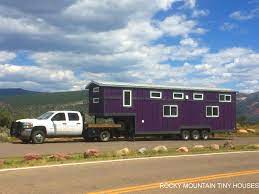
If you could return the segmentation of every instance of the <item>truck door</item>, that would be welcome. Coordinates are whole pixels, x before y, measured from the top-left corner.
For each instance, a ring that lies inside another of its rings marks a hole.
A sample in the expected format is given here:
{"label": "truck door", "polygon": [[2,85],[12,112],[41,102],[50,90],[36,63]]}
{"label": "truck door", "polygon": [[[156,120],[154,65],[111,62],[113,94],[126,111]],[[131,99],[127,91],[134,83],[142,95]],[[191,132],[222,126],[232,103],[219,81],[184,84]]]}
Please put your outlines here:
{"label": "truck door", "polygon": [[68,134],[75,135],[80,135],[82,134],[83,124],[82,118],[80,114],[79,116],[79,113],[68,112],[68,118],[67,129]]}
{"label": "truck door", "polygon": [[51,120],[52,120],[55,132],[56,135],[60,135],[64,134],[64,130],[65,130],[67,124],[66,120],[65,113],[57,113],[57,114],[53,116]]}

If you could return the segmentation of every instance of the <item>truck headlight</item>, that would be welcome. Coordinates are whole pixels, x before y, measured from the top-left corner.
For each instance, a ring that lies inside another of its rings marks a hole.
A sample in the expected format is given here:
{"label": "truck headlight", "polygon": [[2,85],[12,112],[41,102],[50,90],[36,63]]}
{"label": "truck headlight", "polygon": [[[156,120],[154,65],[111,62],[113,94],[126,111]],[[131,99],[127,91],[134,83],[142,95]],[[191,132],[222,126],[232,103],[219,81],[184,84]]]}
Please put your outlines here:
{"label": "truck headlight", "polygon": [[23,124],[23,128],[32,128],[33,126],[33,124],[28,122],[24,123]]}

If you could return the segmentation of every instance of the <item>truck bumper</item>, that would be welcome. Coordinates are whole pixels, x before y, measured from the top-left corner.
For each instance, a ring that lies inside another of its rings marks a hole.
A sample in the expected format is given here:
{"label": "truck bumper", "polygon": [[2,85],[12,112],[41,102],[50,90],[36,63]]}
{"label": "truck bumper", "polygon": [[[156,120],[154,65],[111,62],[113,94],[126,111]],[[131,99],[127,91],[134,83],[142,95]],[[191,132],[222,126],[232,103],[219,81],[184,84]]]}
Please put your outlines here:
{"label": "truck bumper", "polygon": [[23,128],[20,122],[14,122],[13,124],[12,122],[11,132],[11,136],[17,137],[17,138],[25,140],[29,140],[31,136],[32,128]]}

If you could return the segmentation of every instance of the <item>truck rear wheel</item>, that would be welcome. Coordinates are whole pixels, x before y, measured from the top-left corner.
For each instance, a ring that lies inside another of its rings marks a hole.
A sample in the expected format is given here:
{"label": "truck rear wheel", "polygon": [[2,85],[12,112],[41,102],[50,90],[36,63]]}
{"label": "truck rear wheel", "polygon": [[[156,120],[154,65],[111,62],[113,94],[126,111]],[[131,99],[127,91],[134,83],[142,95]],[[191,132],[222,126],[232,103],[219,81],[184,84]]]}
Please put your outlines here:
{"label": "truck rear wheel", "polygon": [[111,135],[110,131],[106,130],[102,131],[101,130],[99,137],[100,141],[105,142],[109,141],[111,137]]}
{"label": "truck rear wheel", "polygon": [[31,138],[33,143],[36,144],[40,144],[44,143],[46,136],[45,132],[44,132],[41,130],[34,130],[32,133]]}

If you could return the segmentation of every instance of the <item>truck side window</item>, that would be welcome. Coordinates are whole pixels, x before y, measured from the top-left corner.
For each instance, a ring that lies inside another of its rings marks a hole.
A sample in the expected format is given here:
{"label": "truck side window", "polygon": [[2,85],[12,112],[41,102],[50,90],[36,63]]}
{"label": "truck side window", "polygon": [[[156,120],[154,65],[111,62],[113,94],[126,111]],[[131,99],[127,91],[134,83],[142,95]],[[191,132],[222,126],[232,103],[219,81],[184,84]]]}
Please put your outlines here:
{"label": "truck side window", "polygon": [[59,113],[57,114],[50,120],[55,121],[65,121],[66,120],[65,115],[64,113]]}
{"label": "truck side window", "polygon": [[79,121],[79,117],[77,113],[68,113],[69,121]]}

